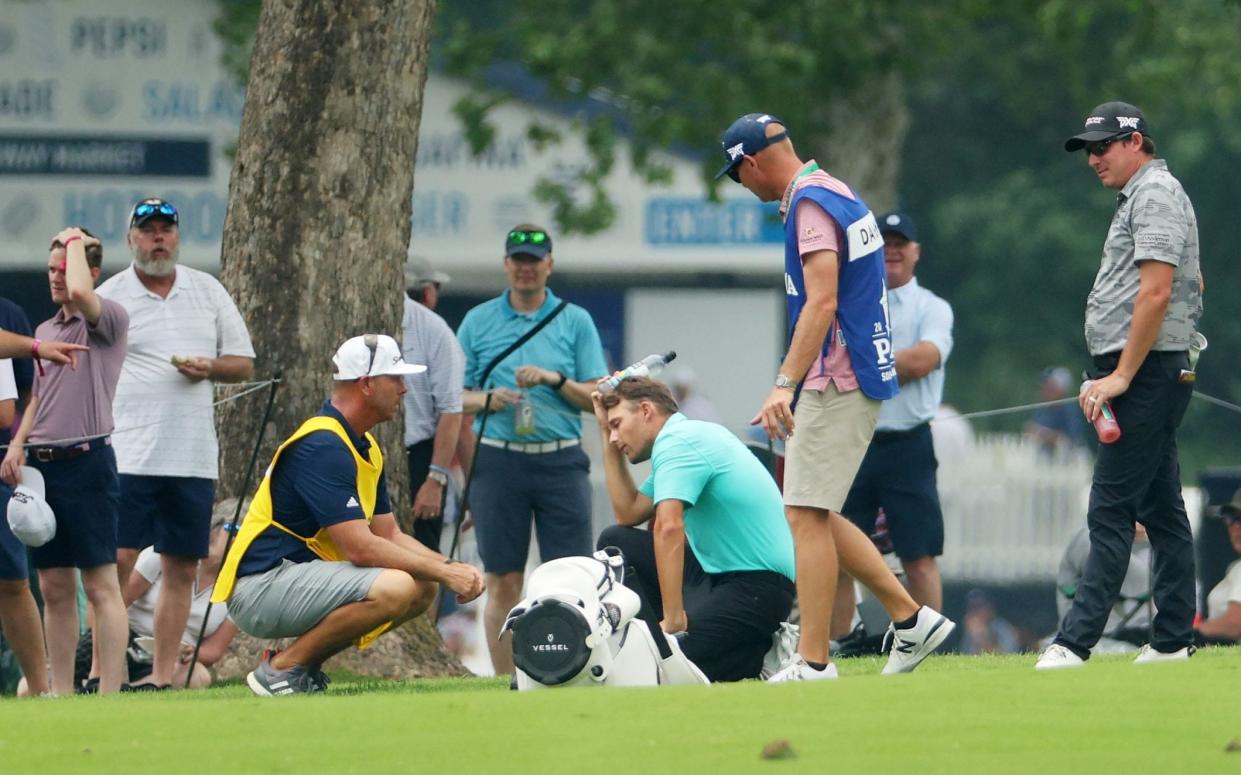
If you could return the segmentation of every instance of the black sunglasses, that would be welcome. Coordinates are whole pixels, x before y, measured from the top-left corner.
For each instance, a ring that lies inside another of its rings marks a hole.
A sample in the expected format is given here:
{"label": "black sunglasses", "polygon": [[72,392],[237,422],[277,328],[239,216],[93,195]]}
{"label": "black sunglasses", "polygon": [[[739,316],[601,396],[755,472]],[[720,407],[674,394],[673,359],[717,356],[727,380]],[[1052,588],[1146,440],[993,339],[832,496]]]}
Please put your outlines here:
{"label": "black sunglasses", "polygon": [[370,355],[365,376],[370,376],[377,353],[378,341],[378,335],[374,334],[366,334],[364,337],[364,344],[369,349]]}
{"label": "black sunglasses", "polygon": [[1107,139],[1091,143],[1088,143],[1084,146],[1087,156],[1101,156],[1105,154],[1110,146],[1115,142],[1128,139],[1133,134],[1130,132]]}
{"label": "black sunglasses", "polygon": [[1241,514],[1227,512],[1222,515],[1223,519],[1226,524],[1241,524]]}
{"label": "black sunglasses", "polygon": [[509,245],[519,245],[524,244],[543,245],[548,239],[548,235],[542,231],[511,231],[507,237]]}
{"label": "black sunglasses", "polygon": [[178,213],[174,206],[166,202],[153,203],[143,202],[136,206],[134,210],[132,220],[137,220],[157,215],[161,215],[171,219],[173,223],[178,223]]}

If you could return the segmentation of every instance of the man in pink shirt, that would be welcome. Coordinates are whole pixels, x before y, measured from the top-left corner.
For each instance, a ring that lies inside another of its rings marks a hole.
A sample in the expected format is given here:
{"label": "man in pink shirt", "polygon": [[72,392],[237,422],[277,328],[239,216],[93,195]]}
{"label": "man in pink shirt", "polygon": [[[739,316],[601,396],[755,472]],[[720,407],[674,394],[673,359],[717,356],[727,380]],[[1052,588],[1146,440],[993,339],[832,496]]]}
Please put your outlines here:
{"label": "man in pink shirt", "polygon": [[92,613],[101,669],[99,692],[118,692],[125,680],[125,649],[129,629],[116,570],[118,477],[110,436],[113,430],[112,401],[126,351],[128,316],[122,306],[98,295],[94,287],[101,272],[102,250],[98,240],[81,228],[67,228],[55,236],[51,243],[47,267],[52,301],[61,306],[57,314],[37,327],[32,350],[43,355],[63,351],[63,346],[46,348],[42,342],[64,342],[90,348],[76,353],[76,369],[60,365],[40,365],[26,412],[0,467],[0,477],[13,487],[21,482],[21,468],[26,460],[44,476],[47,502],[56,516],[56,535],[47,543],[30,551],[45,602],[44,621],[53,694],[74,694],[73,663],[79,628],[75,569],[79,569]]}
{"label": "man in pink shirt", "polygon": [[893,619],[890,651],[884,674],[910,672],[949,636],[955,624],[930,608],[918,606],[888,568],[867,536],[839,514],[872,437],[881,403],[899,392],[884,287],[883,241],[873,214],[846,185],[797,155],[782,123],[770,114],[750,113],[736,120],[724,134],[723,147],[728,162],[718,176],[728,175],[764,201],[778,201],[785,224],[785,283],[790,326],[788,351],[769,395],[755,419],[772,438],[787,439],[784,501],[796,548],[796,580],[801,617],[800,653],[770,681],[831,679],[837,675],[829,654],[829,623],[835,592],[838,563],[876,595]]}

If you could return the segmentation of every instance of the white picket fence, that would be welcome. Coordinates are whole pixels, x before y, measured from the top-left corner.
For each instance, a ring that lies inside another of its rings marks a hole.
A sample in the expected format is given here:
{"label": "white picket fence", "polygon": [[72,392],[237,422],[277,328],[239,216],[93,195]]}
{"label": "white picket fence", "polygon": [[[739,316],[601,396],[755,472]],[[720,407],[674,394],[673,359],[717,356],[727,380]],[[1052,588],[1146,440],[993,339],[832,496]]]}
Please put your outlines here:
{"label": "white picket fence", "polygon": [[945,545],[939,568],[946,579],[995,583],[1052,579],[1069,538],[1084,524],[1092,466],[1091,456],[1085,450],[1068,450],[1049,456],[1021,435],[979,435],[970,446],[958,449],[950,459],[941,460],[938,479],[945,524]]}

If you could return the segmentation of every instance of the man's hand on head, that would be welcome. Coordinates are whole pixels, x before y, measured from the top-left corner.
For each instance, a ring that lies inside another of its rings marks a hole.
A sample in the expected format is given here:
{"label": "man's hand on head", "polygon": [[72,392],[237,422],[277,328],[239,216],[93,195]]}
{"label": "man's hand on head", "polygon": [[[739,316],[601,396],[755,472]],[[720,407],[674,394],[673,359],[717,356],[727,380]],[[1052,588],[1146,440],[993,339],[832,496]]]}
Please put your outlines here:
{"label": "man's hand on head", "polygon": [[[607,409],[603,406],[603,395],[597,390],[591,393],[591,398],[594,414],[599,424],[601,431],[606,434],[610,433],[610,429],[608,423]],[[606,381],[607,377],[599,381],[601,382]]]}

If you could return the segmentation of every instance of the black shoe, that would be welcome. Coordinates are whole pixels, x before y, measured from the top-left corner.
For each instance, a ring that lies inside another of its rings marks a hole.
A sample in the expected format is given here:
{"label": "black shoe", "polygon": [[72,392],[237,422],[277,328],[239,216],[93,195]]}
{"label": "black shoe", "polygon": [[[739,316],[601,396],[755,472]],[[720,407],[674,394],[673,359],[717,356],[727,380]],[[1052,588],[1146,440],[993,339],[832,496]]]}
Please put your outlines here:
{"label": "black shoe", "polygon": [[75,694],[98,694],[99,686],[100,679],[97,677],[87,679],[75,689]]}
{"label": "black shoe", "polygon": [[151,692],[168,691],[172,689],[171,684],[157,684],[148,682],[139,684],[123,684],[121,688],[122,692],[130,693]]}
{"label": "black shoe", "polygon": [[833,652],[834,657],[845,658],[883,653],[884,635],[870,635],[860,621],[859,623],[850,633],[839,640]]}

